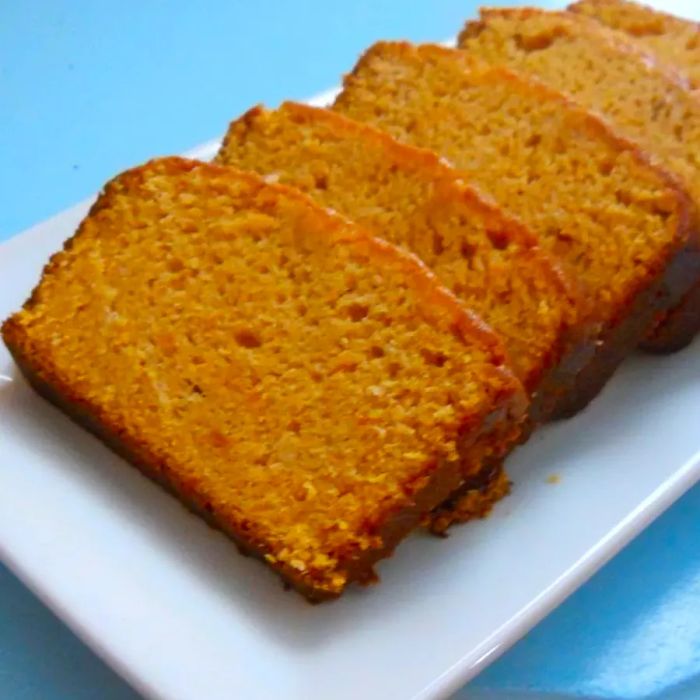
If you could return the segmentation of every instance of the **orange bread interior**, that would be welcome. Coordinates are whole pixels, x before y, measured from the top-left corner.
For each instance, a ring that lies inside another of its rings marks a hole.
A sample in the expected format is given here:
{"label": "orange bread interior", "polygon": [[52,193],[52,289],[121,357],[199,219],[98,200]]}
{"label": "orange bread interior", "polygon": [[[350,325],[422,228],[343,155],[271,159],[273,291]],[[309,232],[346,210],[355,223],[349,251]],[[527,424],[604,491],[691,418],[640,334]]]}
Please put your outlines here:
{"label": "orange bread interior", "polygon": [[[697,206],[700,202],[700,98],[689,89],[688,81],[631,42],[625,34],[610,30],[584,15],[565,12],[550,12],[527,8],[521,9],[483,10],[479,21],[469,22],[460,36],[459,45],[474,57],[495,65],[505,65],[536,76],[552,87],[567,94],[584,107],[606,116],[621,133],[640,144],[652,158],[680,178]],[[700,267],[696,272],[696,283],[700,283]]]}
{"label": "orange bread interior", "polygon": [[[488,322],[505,342],[511,365],[533,398],[528,416],[532,424],[545,420],[567,388],[558,366],[572,342],[577,306],[565,280],[550,257],[536,247],[536,238],[520,224],[459,179],[458,173],[431,152],[403,145],[383,132],[324,109],[288,102],[275,111],[256,107],[231,124],[216,161],[260,173],[267,180],[297,186],[320,203],[350,217],[371,232],[416,253],[463,302]],[[483,516],[508,492],[508,480],[499,461],[497,468],[488,467],[467,485],[468,496],[461,500],[460,521]],[[455,512],[453,506],[443,509],[428,521],[433,530],[442,531],[449,520],[442,511]]]}
{"label": "orange bread interior", "polygon": [[404,142],[435,149],[501,204],[516,213],[538,236],[540,244],[562,259],[575,278],[585,285],[597,317],[608,322],[617,318],[647,284],[656,277],[688,237],[687,205],[681,192],[658,170],[648,165],[630,145],[613,135],[599,120],[568,103],[561,95],[501,68],[477,68],[466,52],[429,45],[416,46],[398,42],[380,43],[369,49],[349,76],[333,108],[353,118],[376,125]]}
{"label": "orange bread interior", "polygon": [[[631,41],[650,52],[669,67],[666,72],[673,68],[686,79],[691,87],[696,90],[700,87],[700,25],[653,9],[641,4],[620,0],[582,0],[569,7],[570,11],[588,16],[613,29],[624,32]],[[679,349],[689,342],[700,328],[700,281],[646,340],[645,347],[650,350],[666,351]],[[695,177],[692,191],[697,201],[698,191]],[[682,133],[686,127],[676,124],[672,127]],[[668,97],[664,97],[659,104],[663,103]],[[693,101],[698,101],[697,92]]]}
{"label": "orange bread interior", "polygon": [[251,551],[259,555],[312,600],[338,595],[350,580],[370,580],[373,561],[387,554],[425,512],[437,505],[463,480],[467,462],[477,471],[483,457],[495,454],[514,436],[525,407],[520,384],[503,365],[503,350],[497,338],[444,289],[417,259],[319,207],[302,194],[230,168],[169,157],[132,170],[110,182],[73,238],[53,257],[27,304],[2,326],[4,340],[35,387]]}
{"label": "orange bread interior", "polygon": [[549,369],[558,363],[566,347],[567,335],[576,318],[576,302],[551,257],[536,248],[536,238],[521,224],[459,179],[459,174],[433,153],[401,144],[384,133],[331,111],[287,102],[275,111],[256,107],[231,124],[216,161],[255,171],[270,179],[300,188],[320,203],[351,218],[376,235],[415,252],[460,299],[486,321],[504,339],[513,368],[530,392],[535,391]]}
{"label": "orange bread interior", "polygon": [[624,32],[636,41],[659,56],[663,61],[678,68],[689,80],[693,88],[700,88],[700,27],[697,23],[655,10],[643,4],[622,0],[579,0],[568,7],[569,11],[588,16],[613,29]]}
{"label": "orange bread interior", "polygon": [[622,34],[608,30],[596,22],[581,15],[532,9],[505,9],[501,10],[482,10],[480,20],[467,23],[458,42],[472,57],[493,65],[506,65],[518,71],[534,75],[553,88],[569,95],[583,107],[605,115],[624,134],[638,143],[667,167],[682,177],[693,196],[700,202],[700,101],[677,75],[654,63],[653,57],[641,51]]}

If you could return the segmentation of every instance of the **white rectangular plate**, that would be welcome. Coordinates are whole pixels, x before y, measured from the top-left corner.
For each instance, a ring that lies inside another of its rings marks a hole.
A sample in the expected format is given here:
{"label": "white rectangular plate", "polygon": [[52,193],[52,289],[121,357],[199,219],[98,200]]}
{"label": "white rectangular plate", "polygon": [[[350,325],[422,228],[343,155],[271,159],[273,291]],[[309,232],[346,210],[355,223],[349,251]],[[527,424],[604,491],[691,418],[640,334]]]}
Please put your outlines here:
{"label": "white rectangular plate", "polygon": [[[281,588],[279,581],[257,562],[239,556],[235,547],[38,397],[18,375],[4,346],[0,352],[0,557],[95,650],[146,696],[171,700],[265,700],[422,699],[447,697],[532,627],[700,477],[697,407],[700,403],[700,342],[682,352],[670,357],[636,357],[629,360],[595,403],[579,417],[542,430],[508,462],[516,489],[486,521],[456,528],[447,541],[416,534],[379,567],[383,582],[375,588],[351,590],[341,601],[315,607]],[[82,203],[0,246],[0,319],[20,306],[37,280],[44,261],[70,235],[90,204]],[[204,158],[214,152],[211,144],[196,154]]]}

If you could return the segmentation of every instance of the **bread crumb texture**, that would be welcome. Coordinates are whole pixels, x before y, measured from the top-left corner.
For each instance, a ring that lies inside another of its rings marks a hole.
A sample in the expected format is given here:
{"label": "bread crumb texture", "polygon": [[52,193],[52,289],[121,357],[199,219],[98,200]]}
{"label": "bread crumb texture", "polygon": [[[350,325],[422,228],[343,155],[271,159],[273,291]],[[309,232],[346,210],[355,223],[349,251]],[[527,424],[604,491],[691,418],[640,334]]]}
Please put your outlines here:
{"label": "bread crumb texture", "polygon": [[460,174],[432,152],[404,145],[380,131],[327,110],[286,102],[277,111],[256,107],[232,123],[217,160],[302,189],[320,203],[351,218],[376,235],[415,252],[453,293],[487,322],[504,339],[512,366],[529,391],[534,390],[546,370],[558,362],[566,348],[565,336],[578,319],[575,294],[552,258],[537,247],[536,237],[512,216],[508,216],[493,202],[460,179]]}
{"label": "bread crumb texture", "polygon": [[682,71],[696,90],[700,85],[700,29],[697,23],[655,10],[643,4],[624,0],[581,0],[572,4],[568,9],[572,12],[583,14],[613,29],[624,32],[666,62]]}
{"label": "bread crumb texture", "polygon": [[[682,193],[658,170],[648,165],[633,145],[614,136],[601,121],[568,102],[560,93],[499,67],[484,67],[467,52],[430,45],[415,46],[404,42],[382,42],[370,48],[347,78],[333,109],[351,117],[378,126],[404,142],[434,149],[524,222],[538,236],[540,245],[561,258],[571,276],[583,285],[591,305],[591,313],[606,325],[621,319],[637,294],[657,278],[688,236],[687,205]],[[564,63],[570,76],[577,71]]]}
{"label": "bread crumb texture", "polygon": [[468,23],[460,36],[460,45],[475,59],[496,65],[505,65],[536,77],[555,89],[569,95],[580,105],[606,117],[624,135],[638,143],[657,161],[681,178],[694,198],[700,202],[700,102],[689,88],[688,81],[658,60],[654,54],[646,52],[623,33],[612,31],[584,15],[530,9],[482,10],[481,20]]}

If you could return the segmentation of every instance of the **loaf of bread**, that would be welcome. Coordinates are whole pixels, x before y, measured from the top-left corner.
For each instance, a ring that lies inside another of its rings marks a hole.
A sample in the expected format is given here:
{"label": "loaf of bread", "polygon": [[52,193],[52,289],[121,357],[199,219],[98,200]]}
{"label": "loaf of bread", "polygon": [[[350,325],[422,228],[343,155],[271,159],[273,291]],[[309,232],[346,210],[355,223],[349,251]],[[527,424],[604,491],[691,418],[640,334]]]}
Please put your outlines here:
{"label": "loaf of bread", "polygon": [[498,338],[444,288],[415,256],[377,239],[294,190],[227,167],[168,157],[127,172],[110,182],[74,236],[50,262],[26,305],[2,325],[2,337],[31,384],[42,394],[231,537],[247,552],[256,554],[312,601],[339,595],[350,581],[371,581],[374,566],[426,514],[469,477],[478,475],[486,459],[495,459],[516,435],[527,404],[521,385],[503,363],[504,352]]}
{"label": "loaf of bread", "polygon": [[590,320],[598,329],[595,351],[579,374],[575,385],[560,410],[569,416],[593,398],[624,357],[638,344],[660,313],[676,305],[695,279],[698,255],[690,205],[682,189],[663,171],[650,165],[637,147],[614,134],[602,121],[539,82],[516,75],[503,68],[478,68],[467,52],[435,46],[383,42],[369,49],[346,80],[333,108],[349,117],[378,126],[405,143],[434,149],[504,207],[520,218],[539,238],[540,244],[562,260],[572,276],[585,286],[591,306]]}
{"label": "loaf of bread", "polygon": [[[475,58],[493,65],[504,65],[535,76],[550,86],[569,95],[582,106],[605,116],[621,134],[635,141],[657,162],[680,179],[698,208],[700,201],[700,101],[688,88],[688,81],[671,68],[661,63],[622,33],[611,30],[580,14],[529,9],[482,10],[480,20],[467,23],[459,39],[459,45]],[[656,351],[674,350],[688,343],[700,328],[700,307],[696,307],[696,322],[686,313],[674,314],[670,319],[660,318],[644,345]],[[694,282],[700,285],[700,265],[689,265],[685,275],[695,275]],[[692,305],[693,294],[680,305]]]}

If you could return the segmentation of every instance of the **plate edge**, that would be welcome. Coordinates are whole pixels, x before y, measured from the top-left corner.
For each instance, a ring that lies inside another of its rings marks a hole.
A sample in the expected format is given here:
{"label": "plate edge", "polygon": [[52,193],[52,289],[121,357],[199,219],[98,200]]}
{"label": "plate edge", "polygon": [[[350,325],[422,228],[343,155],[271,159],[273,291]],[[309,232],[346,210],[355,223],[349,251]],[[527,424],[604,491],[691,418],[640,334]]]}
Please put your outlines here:
{"label": "plate edge", "polygon": [[421,691],[413,696],[412,700],[446,700],[497,659],[586,582],[690,489],[700,482],[700,449],[670,477],[662,483],[560,576],[473,651],[458,661]]}

